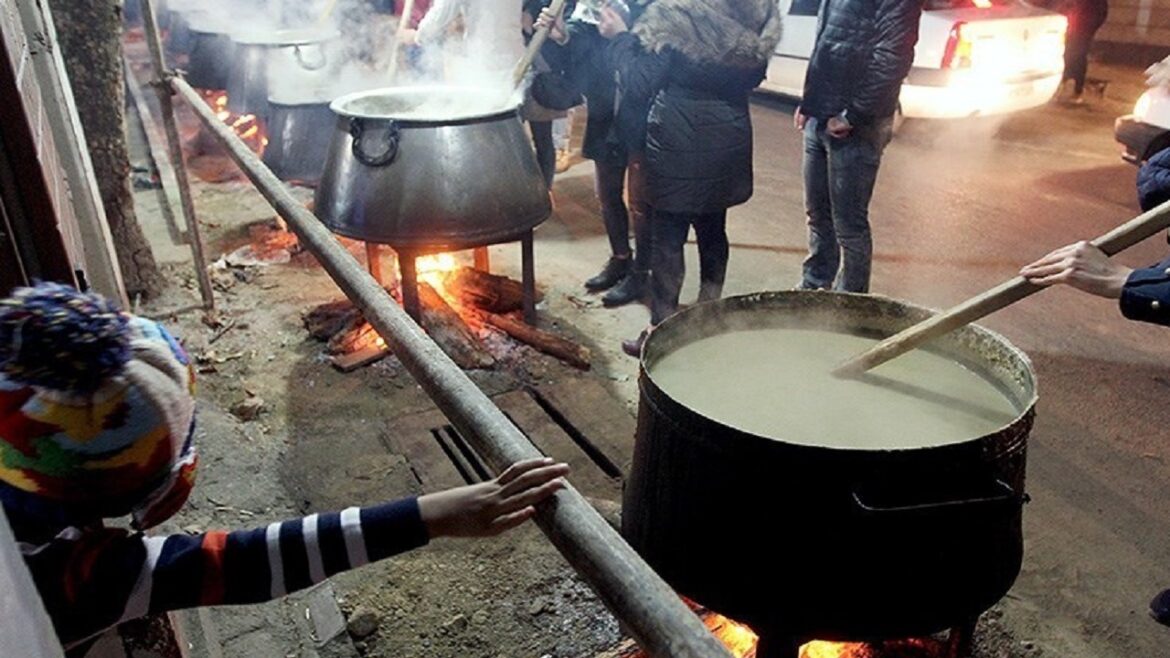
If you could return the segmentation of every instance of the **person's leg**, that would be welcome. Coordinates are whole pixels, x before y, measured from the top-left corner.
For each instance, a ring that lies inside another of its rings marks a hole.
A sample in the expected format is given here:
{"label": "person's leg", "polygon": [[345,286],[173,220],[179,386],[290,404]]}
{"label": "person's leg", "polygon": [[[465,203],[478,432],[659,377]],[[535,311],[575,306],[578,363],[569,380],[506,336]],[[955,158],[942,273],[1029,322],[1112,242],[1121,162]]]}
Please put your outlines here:
{"label": "person's leg", "polygon": [[804,262],[800,289],[829,289],[832,285],[840,265],[840,250],[833,224],[831,197],[829,187],[830,166],[823,129],[815,119],[809,119],[804,131],[804,145],[803,168],[805,202],[808,228],[809,252]]}
{"label": "person's leg", "polygon": [[599,274],[586,281],[585,286],[591,290],[606,290],[618,284],[629,272],[632,266],[632,256],[629,244],[629,217],[623,196],[626,165],[595,161],[596,193],[600,203],[606,232],[610,243],[612,256]]}
{"label": "person's leg", "polygon": [[529,124],[539,167],[546,183],[547,188],[551,191],[556,170],[556,160],[557,154],[553,136],[552,121],[530,121]]}
{"label": "person's leg", "polygon": [[865,293],[869,291],[872,260],[872,240],[869,219],[869,208],[881,160],[882,153],[892,134],[892,119],[887,119],[874,125],[856,128],[847,139],[831,141],[829,148],[830,170],[830,190],[835,230],[842,254],[843,264],[835,289],[839,291]]}
{"label": "person's leg", "polygon": [[1083,92],[1087,74],[1089,48],[1092,34],[1079,30],[1068,34],[1066,42],[1064,79],[1073,81],[1074,97],[1079,97]]}
{"label": "person's leg", "polygon": [[633,225],[635,240],[632,271],[620,282],[602,297],[603,304],[608,307],[615,307],[643,299],[648,291],[653,256],[652,237],[653,233],[646,193],[646,185],[643,159],[639,156],[634,156],[628,161],[627,180],[629,220]]}
{"label": "person's leg", "polygon": [[698,298],[699,302],[712,301],[721,298],[727,269],[730,249],[726,231],[727,211],[700,215],[694,222],[700,262],[700,288]]}
{"label": "person's leg", "polygon": [[654,227],[654,255],[651,273],[651,324],[656,325],[675,313],[678,309],[679,297],[685,276],[684,248],[690,229],[692,216],[655,211],[652,220]]}

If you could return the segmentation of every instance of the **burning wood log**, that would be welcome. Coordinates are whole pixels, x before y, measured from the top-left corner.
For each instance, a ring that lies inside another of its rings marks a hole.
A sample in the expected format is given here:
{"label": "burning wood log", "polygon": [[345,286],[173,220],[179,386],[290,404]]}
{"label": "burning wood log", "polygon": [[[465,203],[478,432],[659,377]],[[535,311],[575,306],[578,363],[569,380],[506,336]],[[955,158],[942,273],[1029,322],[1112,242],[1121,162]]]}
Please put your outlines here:
{"label": "burning wood log", "polygon": [[495,363],[495,359],[485,350],[460,316],[431,285],[425,282],[420,282],[418,287],[422,311],[422,325],[435,342],[463,369],[491,368]]}
{"label": "burning wood log", "polygon": [[501,314],[521,310],[523,303],[523,287],[521,283],[506,277],[493,275],[474,268],[462,267],[450,274],[447,280],[447,287],[454,290],[464,304],[492,313]]}
{"label": "burning wood log", "polygon": [[554,334],[540,330],[510,316],[491,313],[483,313],[482,318],[485,323],[502,331],[517,340],[531,346],[537,350],[555,357],[577,368],[584,370],[591,370],[591,353],[589,349]]}
{"label": "burning wood log", "polygon": [[310,310],[303,318],[304,326],[312,338],[321,341],[329,341],[338,334],[354,326],[354,323],[361,319],[361,313],[349,300],[345,299],[320,305]]}

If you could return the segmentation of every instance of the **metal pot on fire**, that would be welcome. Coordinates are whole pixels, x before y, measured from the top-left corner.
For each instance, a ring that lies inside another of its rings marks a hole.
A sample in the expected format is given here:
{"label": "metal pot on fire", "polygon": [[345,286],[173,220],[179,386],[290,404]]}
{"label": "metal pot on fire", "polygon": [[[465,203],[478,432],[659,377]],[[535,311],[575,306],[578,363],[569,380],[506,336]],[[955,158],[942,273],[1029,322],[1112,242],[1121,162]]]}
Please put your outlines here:
{"label": "metal pot on fire", "polygon": [[496,90],[449,86],[432,86],[374,90],[345,96],[330,105],[336,116],[333,138],[316,196],[316,213],[332,231],[350,238],[411,249],[454,250],[516,240],[544,221],[552,213],[548,193],[519,116],[518,102],[502,99]]}
{"label": "metal pot on fire", "polygon": [[189,56],[185,78],[194,87],[206,90],[226,90],[232,65],[233,46],[228,27],[221,19],[208,13],[195,11],[184,14],[190,35]]}
{"label": "metal pot on fire", "polygon": [[268,141],[264,151],[263,161],[279,179],[313,186],[317,185],[320,180],[333,135],[332,131],[336,120],[328,101],[297,100],[277,98],[268,98]]}
{"label": "metal pot on fire", "polygon": [[267,117],[269,96],[271,91],[269,81],[279,81],[282,87],[294,89],[319,86],[334,73],[329,66],[328,44],[339,36],[334,30],[309,29],[246,29],[232,33],[234,52],[227,86],[228,96],[228,109],[235,114],[252,114],[263,118]]}
{"label": "metal pot on fire", "polygon": [[[879,368],[851,386],[883,388],[880,406],[872,416],[860,398],[844,397],[835,413],[818,410],[819,380],[838,362],[862,350],[849,342],[882,339],[931,315],[929,311],[885,298],[832,293],[782,292],[736,297],[688,308],[655,328],[646,342],[641,367],[638,431],[633,466],[624,491],[623,533],[635,549],[681,593],[721,613],[750,625],[766,639],[807,640],[867,641],[925,635],[969,624],[1010,590],[1021,566],[1026,443],[1037,399],[1034,373],[1026,356],[997,334],[971,325],[935,341],[922,359],[936,359],[986,391],[952,394],[948,385],[918,380],[918,364],[905,365],[905,374]],[[916,417],[920,406],[939,417],[921,425]],[[809,366],[840,343],[851,345]],[[731,347],[704,354],[711,344]]]}

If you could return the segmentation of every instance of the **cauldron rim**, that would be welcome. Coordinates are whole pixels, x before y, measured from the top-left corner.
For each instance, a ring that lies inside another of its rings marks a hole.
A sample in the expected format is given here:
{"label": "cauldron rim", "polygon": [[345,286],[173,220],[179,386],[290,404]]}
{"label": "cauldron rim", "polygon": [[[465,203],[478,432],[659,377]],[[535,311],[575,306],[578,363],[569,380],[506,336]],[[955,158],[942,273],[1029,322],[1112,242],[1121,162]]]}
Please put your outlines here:
{"label": "cauldron rim", "polygon": [[260,29],[249,27],[239,27],[228,31],[233,42],[239,45],[261,46],[277,48],[321,44],[340,38],[340,32],[334,29],[300,28]]}
{"label": "cauldron rim", "polygon": [[404,117],[391,113],[357,112],[346,107],[357,101],[374,96],[385,95],[389,92],[403,92],[409,90],[415,92],[442,91],[449,93],[453,91],[476,92],[492,91],[490,88],[464,85],[414,85],[407,87],[386,87],[361,91],[348,94],[335,99],[330,104],[330,109],[340,117],[353,118],[374,121],[392,121],[404,127],[423,126],[458,125],[482,121],[495,120],[519,113],[520,101],[507,100],[499,108],[484,112],[469,112],[441,118],[422,118],[415,116]]}
{"label": "cauldron rim", "polygon": [[[908,455],[980,444],[1007,432],[1033,415],[1039,398],[1037,381],[1034,366],[1027,354],[999,333],[977,324],[966,325],[952,333],[973,332],[991,340],[1003,348],[1024,367],[1029,376],[1029,396],[1023,400],[1008,397],[1017,410],[1015,417],[1007,423],[985,434],[957,441],[926,446],[888,447],[868,447],[821,445],[797,442],[755,433],[706,415],[680,402],[653,378],[651,362],[664,355],[655,354],[654,334],[662,335],[691,320],[692,316],[711,311],[718,306],[751,305],[792,297],[813,295],[858,300],[864,300],[881,305],[897,305],[915,313],[935,315],[941,311],[882,295],[824,291],[789,290],[752,293],[729,297],[693,305],[673,315],[654,328],[647,337],[639,361],[639,385],[645,400],[658,405],[664,402],[688,415],[687,421],[703,426],[702,433],[710,435],[719,430],[731,430],[736,440],[748,440],[760,446],[773,444],[786,450],[825,451],[838,454]],[[695,334],[696,340],[707,334]],[[982,376],[989,374],[983,369]]]}

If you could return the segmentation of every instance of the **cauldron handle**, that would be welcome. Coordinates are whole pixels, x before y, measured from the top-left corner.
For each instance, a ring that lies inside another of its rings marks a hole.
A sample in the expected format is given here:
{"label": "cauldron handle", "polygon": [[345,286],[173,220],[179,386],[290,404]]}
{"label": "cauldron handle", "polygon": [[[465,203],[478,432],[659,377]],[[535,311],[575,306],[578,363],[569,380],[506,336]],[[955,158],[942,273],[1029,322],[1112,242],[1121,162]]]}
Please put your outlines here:
{"label": "cauldron handle", "polygon": [[328,57],[324,48],[319,47],[320,51],[320,63],[312,63],[306,62],[302,53],[302,45],[296,45],[294,48],[294,56],[300,66],[307,71],[317,71],[325,68],[328,64]]}
{"label": "cauldron handle", "polygon": [[398,123],[394,121],[390,121],[387,128],[385,148],[382,153],[374,155],[367,154],[363,147],[363,142],[365,135],[365,125],[362,119],[358,117],[350,117],[349,131],[353,139],[352,150],[354,157],[362,164],[371,167],[383,167],[393,163],[398,154],[400,138],[400,129]]}
{"label": "cauldron handle", "polygon": [[1030,498],[1025,494],[1018,493],[1007,483],[997,479],[991,484],[995,491],[984,495],[957,497],[948,500],[892,505],[886,505],[868,500],[861,489],[852,491],[853,502],[857,509],[867,514],[877,515],[926,513],[950,510],[957,510],[975,507],[988,507],[1009,504],[1020,504],[1028,502]]}

